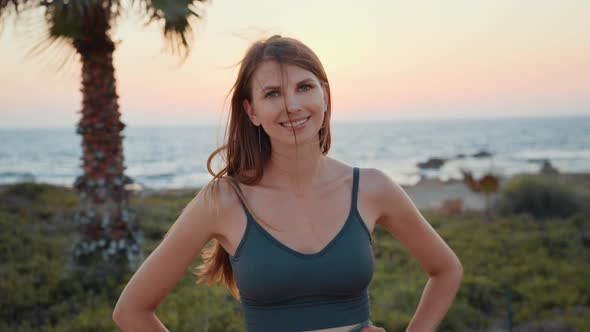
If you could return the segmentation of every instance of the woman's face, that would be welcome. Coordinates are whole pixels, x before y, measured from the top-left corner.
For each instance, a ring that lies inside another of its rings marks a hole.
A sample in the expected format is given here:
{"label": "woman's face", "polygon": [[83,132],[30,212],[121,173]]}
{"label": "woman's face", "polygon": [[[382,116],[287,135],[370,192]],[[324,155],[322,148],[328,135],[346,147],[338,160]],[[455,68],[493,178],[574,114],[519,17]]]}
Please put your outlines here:
{"label": "woman's face", "polygon": [[311,72],[294,65],[286,64],[280,65],[276,60],[263,61],[254,72],[251,82],[251,101],[244,100],[243,105],[254,125],[261,125],[274,143],[295,144],[294,131],[297,136],[297,143],[318,142],[318,133],[322,125],[327,105],[327,94],[321,81]]}

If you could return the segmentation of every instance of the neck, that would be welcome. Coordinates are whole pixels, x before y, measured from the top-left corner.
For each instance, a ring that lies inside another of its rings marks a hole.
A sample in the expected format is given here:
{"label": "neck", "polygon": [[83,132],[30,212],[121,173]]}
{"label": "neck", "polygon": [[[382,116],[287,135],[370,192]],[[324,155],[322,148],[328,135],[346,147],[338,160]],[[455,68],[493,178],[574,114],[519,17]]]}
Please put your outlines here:
{"label": "neck", "polygon": [[271,158],[265,168],[265,177],[268,183],[273,183],[273,187],[277,187],[283,190],[295,193],[296,196],[301,196],[318,183],[321,176],[324,172],[328,158],[322,154],[318,142],[303,143],[296,146],[292,145],[272,144]]}

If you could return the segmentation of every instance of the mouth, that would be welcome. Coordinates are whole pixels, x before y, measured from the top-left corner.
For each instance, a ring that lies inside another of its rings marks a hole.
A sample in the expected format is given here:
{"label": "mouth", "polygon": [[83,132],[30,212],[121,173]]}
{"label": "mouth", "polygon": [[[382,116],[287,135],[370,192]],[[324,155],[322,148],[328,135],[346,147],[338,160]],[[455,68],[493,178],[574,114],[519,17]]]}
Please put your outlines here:
{"label": "mouth", "polygon": [[286,128],[292,129],[296,129],[301,128],[307,123],[311,116],[308,116],[308,117],[292,121],[291,123],[287,121],[285,122],[281,122],[280,125]]}

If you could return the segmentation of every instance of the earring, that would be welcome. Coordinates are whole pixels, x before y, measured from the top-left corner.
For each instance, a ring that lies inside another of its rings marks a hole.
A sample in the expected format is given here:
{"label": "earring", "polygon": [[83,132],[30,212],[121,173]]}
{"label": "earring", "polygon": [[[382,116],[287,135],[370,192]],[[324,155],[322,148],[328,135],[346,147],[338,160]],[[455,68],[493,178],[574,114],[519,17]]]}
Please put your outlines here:
{"label": "earring", "polygon": [[259,151],[260,153],[262,149],[261,148],[261,125],[259,125],[258,128],[258,137],[259,147]]}

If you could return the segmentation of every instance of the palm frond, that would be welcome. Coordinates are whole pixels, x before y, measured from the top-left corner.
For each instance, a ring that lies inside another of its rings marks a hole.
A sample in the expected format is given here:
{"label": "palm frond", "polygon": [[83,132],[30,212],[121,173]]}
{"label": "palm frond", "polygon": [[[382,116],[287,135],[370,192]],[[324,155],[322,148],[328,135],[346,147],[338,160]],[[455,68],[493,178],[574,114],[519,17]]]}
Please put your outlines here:
{"label": "palm frond", "polygon": [[[19,26],[28,28],[28,33],[24,34],[30,41],[31,46],[26,57],[38,57],[49,66],[56,67],[58,72],[79,58],[75,55],[81,40],[90,45],[95,40],[104,40],[110,21],[119,13],[119,0],[40,0],[37,8],[42,11],[45,19],[40,21],[35,14],[35,18],[19,16],[19,20],[26,20]],[[103,28],[102,33],[98,31],[101,27]]]}
{"label": "palm frond", "polygon": [[[194,21],[198,19],[202,19],[203,14],[201,12],[202,6],[208,0],[140,0],[142,9],[148,18],[146,25],[155,21],[159,22],[163,22],[163,30],[166,46],[166,50],[171,51],[171,53],[181,55],[185,60],[190,52],[190,43],[193,39],[194,27]],[[132,0],[133,3],[138,0]]]}
{"label": "palm frond", "polygon": [[39,0],[0,0],[0,33],[2,33],[4,29],[4,24],[6,23],[8,16],[18,16],[24,11],[28,9],[34,8],[39,6]]}
{"label": "palm frond", "polygon": [[81,7],[77,8],[61,1],[59,1],[52,6],[48,6],[46,10],[45,16],[48,26],[48,39],[55,40],[63,38],[72,42],[82,37],[81,36],[87,9]]}
{"label": "palm frond", "polygon": [[[66,15],[66,8],[77,7],[78,4],[68,6],[68,1],[30,0],[0,0],[0,7],[7,20],[0,22],[0,26],[10,20],[15,22],[15,31],[20,36],[18,41],[23,44],[28,51],[25,56],[29,58],[33,57],[45,67],[49,69],[57,68],[58,73],[73,61],[75,50],[72,46],[73,29],[64,27],[73,25],[69,19],[63,19],[74,15]],[[88,0],[71,0],[84,2]],[[0,29],[0,33],[5,32]],[[45,19],[40,20],[43,16]]]}
{"label": "palm frond", "polygon": [[43,36],[27,51],[26,57],[36,59],[48,70],[54,70],[56,74],[65,72],[74,73],[75,71],[73,64],[79,60],[79,56],[72,44],[71,40],[61,37],[52,37],[47,34]]}
{"label": "palm frond", "polygon": [[121,11],[121,0],[42,0],[42,4],[50,11],[52,11],[55,15],[65,17],[78,17],[86,19],[92,19],[92,17],[98,14],[102,16],[104,13],[111,24],[112,20],[120,15]]}
{"label": "palm frond", "polygon": [[12,11],[17,14],[23,10],[39,4],[39,0],[0,0],[0,18],[5,13],[9,13]]}

